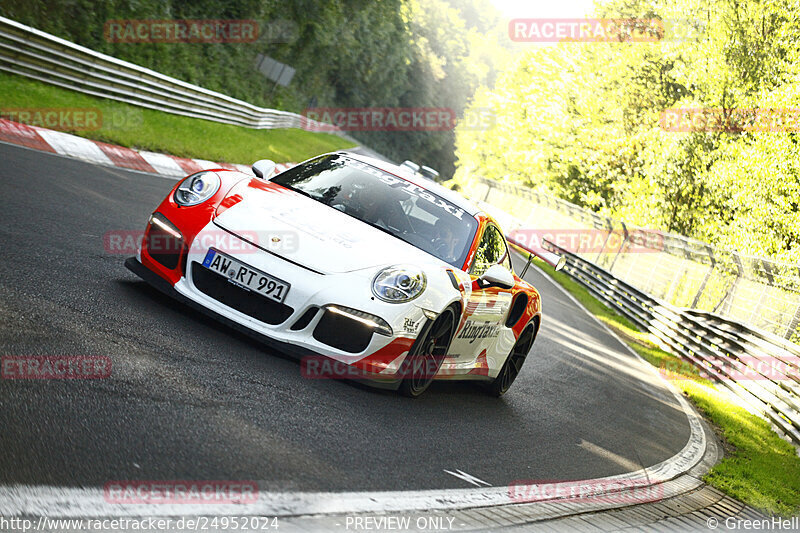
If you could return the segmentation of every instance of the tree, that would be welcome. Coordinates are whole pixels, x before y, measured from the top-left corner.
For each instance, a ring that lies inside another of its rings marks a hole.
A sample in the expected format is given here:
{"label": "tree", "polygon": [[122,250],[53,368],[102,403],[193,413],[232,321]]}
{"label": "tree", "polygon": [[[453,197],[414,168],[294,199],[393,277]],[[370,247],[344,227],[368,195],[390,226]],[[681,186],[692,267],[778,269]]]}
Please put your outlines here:
{"label": "tree", "polygon": [[770,3],[718,0],[709,5],[698,0],[614,0],[597,6],[597,17],[661,20],[666,34],[659,42],[566,43],[529,50],[519,56],[511,69],[500,77],[492,89],[478,89],[471,108],[491,107],[498,117],[498,126],[489,134],[457,129],[458,181],[478,173],[489,178],[521,182],[547,190],[567,200],[632,223],[677,232],[742,250],[799,260],[797,135],[795,131],[752,132],[747,128],[709,128],[705,131],[667,131],[659,121],[667,109],[715,109],[734,126],[753,109],[798,108],[800,97],[797,81],[800,70],[800,5],[784,0]]}

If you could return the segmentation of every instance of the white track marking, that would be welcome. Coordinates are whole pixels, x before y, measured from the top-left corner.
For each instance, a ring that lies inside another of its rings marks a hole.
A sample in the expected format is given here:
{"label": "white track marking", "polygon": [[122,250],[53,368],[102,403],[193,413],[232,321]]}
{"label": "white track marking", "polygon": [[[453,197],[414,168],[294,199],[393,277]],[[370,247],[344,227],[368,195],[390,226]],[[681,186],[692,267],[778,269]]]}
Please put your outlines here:
{"label": "white track marking", "polygon": [[443,471],[447,473],[465,481],[475,486],[480,487],[481,485],[486,486],[491,486],[491,484],[469,474],[457,469],[455,472],[445,470]]}

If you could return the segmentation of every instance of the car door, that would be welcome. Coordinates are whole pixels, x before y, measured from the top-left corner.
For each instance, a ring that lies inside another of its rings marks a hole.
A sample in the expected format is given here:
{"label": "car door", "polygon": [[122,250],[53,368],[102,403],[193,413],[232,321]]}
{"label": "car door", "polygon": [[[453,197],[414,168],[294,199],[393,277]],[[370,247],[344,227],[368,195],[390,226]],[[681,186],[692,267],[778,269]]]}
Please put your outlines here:
{"label": "car door", "polygon": [[472,290],[467,300],[465,309],[451,346],[451,353],[458,354],[458,362],[463,362],[497,356],[498,342],[504,349],[509,331],[504,325],[513,296],[512,289],[504,289],[496,287],[482,287],[478,280],[489,267],[495,264],[501,264],[511,272],[511,266],[507,244],[501,232],[494,223],[488,223],[485,227],[474,256],[469,272],[472,282]]}

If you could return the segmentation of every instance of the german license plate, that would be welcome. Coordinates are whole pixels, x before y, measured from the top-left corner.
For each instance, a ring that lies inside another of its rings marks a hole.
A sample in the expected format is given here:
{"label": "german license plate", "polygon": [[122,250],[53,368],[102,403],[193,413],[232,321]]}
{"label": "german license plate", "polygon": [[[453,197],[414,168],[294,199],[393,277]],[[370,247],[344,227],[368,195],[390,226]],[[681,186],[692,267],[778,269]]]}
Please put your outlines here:
{"label": "german license plate", "polygon": [[235,259],[212,248],[208,250],[202,265],[208,269],[224,276],[232,283],[244,288],[255,292],[278,302],[283,303],[290,288],[290,284],[280,279],[255,269]]}

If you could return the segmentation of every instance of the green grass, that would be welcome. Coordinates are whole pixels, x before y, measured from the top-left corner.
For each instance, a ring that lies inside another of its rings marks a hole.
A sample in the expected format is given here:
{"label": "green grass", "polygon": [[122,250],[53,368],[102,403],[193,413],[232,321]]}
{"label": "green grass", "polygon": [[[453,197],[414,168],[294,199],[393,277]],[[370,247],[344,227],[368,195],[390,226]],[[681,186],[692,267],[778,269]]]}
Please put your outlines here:
{"label": "green grass", "polygon": [[547,274],[581,302],[586,308],[627,342],[637,353],[654,366],[664,369],[663,374],[671,378],[674,383],[711,423],[725,447],[725,457],[703,478],[706,483],[745,503],[771,515],[791,516],[800,513],[800,458],[793,447],[772,431],[768,423],[731,402],[721,387],[701,377],[695,367],[660,349],[650,340],[649,335],[640,331],[627,319],[594,298],[588,290],[563,272],[555,272],[541,261],[535,260]]}
{"label": "green grass", "polygon": [[298,162],[322,153],[353,147],[353,143],[335,135],[309,132],[299,129],[258,130],[186,117],[94,97],[11,74],[0,72],[0,115],[5,108],[95,108],[101,110],[102,126],[98,129],[68,132],[88,138],[129,147],[171,154],[176,156],[200,158],[220,162],[250,164],[259,159],[271,159],[277,162]]}

